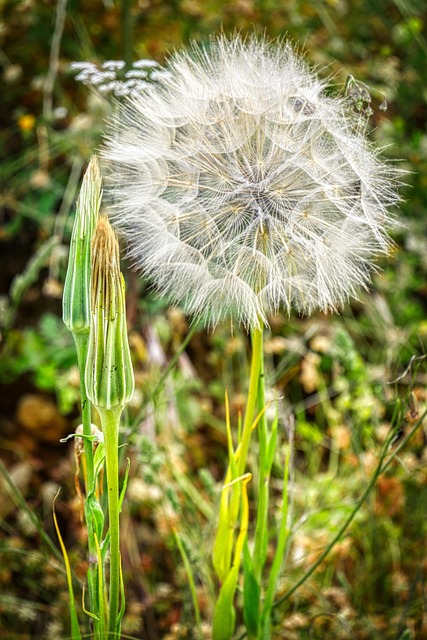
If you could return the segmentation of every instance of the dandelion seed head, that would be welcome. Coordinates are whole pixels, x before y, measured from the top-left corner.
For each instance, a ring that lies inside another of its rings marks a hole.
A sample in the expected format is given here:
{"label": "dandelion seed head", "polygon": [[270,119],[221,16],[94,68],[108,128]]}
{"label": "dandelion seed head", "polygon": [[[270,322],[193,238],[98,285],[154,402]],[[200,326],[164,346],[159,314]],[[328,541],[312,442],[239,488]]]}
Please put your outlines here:
{"label": "dandelion seed head", "polygon": [[107,169],[112,221],[127,239],[129,255],[135,266],[152,281],[157,290],[212,326],[229,317],[251,328],[267,321],[267,316],[282,310],[310,314],[316,310],[337,310],[369,283],[374,259],[389,250],[390,209],[397,201],[398,170],[379,157],[357,124],[358,115],[350,112],[345,96],[329,97],[325,83],[312,72],[288,42],[270,43],[258,38],[247,39],[219,37],[212,39],[209,49],[194,45],[191,51],[173,54],[167,66],[143,94],[134,94],[123,102],[112,121],[103,152]]}

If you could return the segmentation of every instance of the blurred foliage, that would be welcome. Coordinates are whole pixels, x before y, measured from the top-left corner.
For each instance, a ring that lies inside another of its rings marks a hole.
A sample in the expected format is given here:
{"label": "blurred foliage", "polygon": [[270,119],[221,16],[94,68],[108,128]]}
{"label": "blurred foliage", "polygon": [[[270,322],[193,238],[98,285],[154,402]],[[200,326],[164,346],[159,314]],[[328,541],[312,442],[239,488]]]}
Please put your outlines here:
{"label": "blurred foliage", "polygon": [[26,327],[22,331],[14,330],[9,333],[3,354],[0,381],[6,383],[27,373],[31,373],[31,378],[36,388],[57,394],[58,405],[61,413],[69,414],[79,399],[77,363],[74,343],[70,338],[60,318],[52,314],[45,313],[41,317],[36,327]]}
{"label": "blurred foliage", "polygon": [[[371,290],[338,317],[272,318],[266,346],[270,386],[287,399],[281,408],[284,437],[289,409],[295,414],[295,452],[293,470],[293,541],[288,553],[282,589],[287,591],[319,556],[363,492],[389,428],[396,429],[397,443],[423,413],[426,402],[426,368],[422,359],[407,369],[412,357],[424,355],[427,336],[427,150],[425,73],[427,66],[426,9],[424,0],[208,0],[92,0],[0,0],[0,63],[3,89],[1,102],[0,281],[0,452],[18,492],[0,502],[0,637],[57,639],[67,635],[66,583],[57,560],[45,546],[39,551],[40,535],[17,497],[22,496],[53,540],[51,501],[59,484],[66,488],[56,507],[77,580],[86,574],[78,502],[74,493],[73,452],[58,443],[66,413],[68,431],[74,431],[78,388],[73,344],[60,319],[62,285],[75,200],[84,166],[98,144],[113,102],[74,80],[70,62],[152,58],[162,63],[168,51],[222,30],[266,31],[272,38],[288,34],[324,76],[333,75],[333,90],[342,90],[350,74],[370,87],[374,112],[369,124],[373,138],[405,171],[402,204],[395,233],[396,250],[383,264]],[[124,526],[127,530],[124,557],[129,604],[122,631],[139,638],[193,638],[194,624],[190,593],[174,533],[176,528],[195,573],[202,617],[209,622],[215,589],[209,557],[214,534],[213,523],[225,466],[224,389],[228,387],[234,424],[244,403],[248,341],[246,334],[221,326],[213,336],[196,330],[170,377],[160,376],[189,332],[187,319],[154,297],[135,276],[128,272],[128,318],[138,387],[123,435],[132,464]],[[276,611],[277,639],[422,640],[427,638],[427,615],[425,606],[427,466],[425,431],[421,428],[380,480],[349,530],[306,583]],[[278,459],[273,476],[277,483],[272,515],[279,511],[281,470]],[[386,99],[388,111],[378,108]]]}

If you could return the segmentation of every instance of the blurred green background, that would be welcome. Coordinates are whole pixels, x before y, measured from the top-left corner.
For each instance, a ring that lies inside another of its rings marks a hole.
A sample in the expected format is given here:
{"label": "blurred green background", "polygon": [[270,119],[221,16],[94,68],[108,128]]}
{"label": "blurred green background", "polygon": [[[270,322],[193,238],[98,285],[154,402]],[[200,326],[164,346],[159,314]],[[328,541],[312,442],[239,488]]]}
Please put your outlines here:
{"label": "blurred green background", "polygon": [[[332,76],[332,90],[342,91],[350,74],[369,87],[373,112],[368,125],[372,139],[407,172],[393,254],[383,262],[371,290],[338,317],[319,315],[306,319],[275,317],[266,338],[270,386],[287,398],[284,407],[295,415],[294,532],[283,581],[283,593],[302,576],[338,529],[367,484],[389,425],[403,436],[424,411],[426,399],[427,284],[427,49],[425,0],[234,0],[176,0],[102,1],[0,0],[1,151],[0,234],[0,457],[2,461],[2,499],[0,503],[0,638],[67,638],[67,596],[62,564],[43,532],[55,541],[50,506],[58,485],[64,487],[57,509],[77,578],[83,580],[86,566],[74,480],[73,447],[57,441],[75,428],[78,417],[78,383],[74,347],[61,319],[61,296],[76,197],[82,174],[92,152],[99,147],[106,119],[113,108],[112,99],[76,81],[71,62],[152,59],[162,63],[169,52],[222,31],[263,32],[273,37],[288,35],[323,77]],[[167,384],[157,393],[155,413],[151,396],[162,369],[188,334],[190,320],[154,296],[146,285],[124,266],[128,287],[129,332],[138,386],[124,433],[133,466],[125,517],[124,560],[129,594],[124,632],[137,638],[194,638],[190,596],[171,528],[180,529],[193,565],[207,634],[214,592],[206,540],[212,539],[217,501],[226,462],[226,442],[223,421],[223,390],[228,387],[235,417],[243,401],[248,348],[247,335],[224,326],[212,334],[196,330]],[[421,424],[414,437],[379,481],[351,528],[318,570],[277,612],[277,638],[427,640],[426,586],[427,462],[425,424]],[[378,108],[386,99],[388,110]]]}

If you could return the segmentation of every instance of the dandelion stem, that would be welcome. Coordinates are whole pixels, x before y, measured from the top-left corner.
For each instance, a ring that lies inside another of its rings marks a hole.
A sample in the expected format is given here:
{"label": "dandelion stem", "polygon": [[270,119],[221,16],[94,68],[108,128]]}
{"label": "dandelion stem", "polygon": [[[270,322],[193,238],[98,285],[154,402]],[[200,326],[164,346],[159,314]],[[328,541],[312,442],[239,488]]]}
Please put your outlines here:
{"label": "dandelion stem", "polygon": [[257,430],[259,445],[259,466],[258,485],[257,512],[255,535],[254,558],[254,565],[256,580],[260,582],[261,577],[266,558],[267,549],[268,527],[269,491],[270,468],[266,463],[266,455],[268,432],[265,408],[265,386],[264,365],[263,350],[260,360],[260,367],[258,393],[258,410],[261,415],[258,424]]}
{"label": "dandelion stem", "polygon": [[237,475],[242,476],[245,470],[248,452],[250,443],[254,416],[258,394],[260,373],[263,368],[263,326],[259,328],[255,328],[252,333],[252,354],[250,376],[248,395],[242,431],[241,445],[240,454],[237,466]]}

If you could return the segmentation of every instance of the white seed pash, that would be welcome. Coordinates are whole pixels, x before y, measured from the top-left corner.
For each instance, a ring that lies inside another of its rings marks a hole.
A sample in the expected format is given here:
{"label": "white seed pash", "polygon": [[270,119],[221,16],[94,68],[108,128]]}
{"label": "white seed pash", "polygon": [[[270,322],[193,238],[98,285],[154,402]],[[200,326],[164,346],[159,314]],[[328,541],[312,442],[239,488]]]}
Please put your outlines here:
{"label": "white seed pash", "polygon": [[355,125],[355,116],[344,97],[328,97],[325,86],[286,42],[270,43],[254,37],[247,40],[223,37],[213,38],[208,49],[194,45],[191,51],[173,54],[166,68],[168,72],[147,90],[124,101],[113,118],[104,148],[113,222],[127,239],[129,254],[135,266],[152,281],[157,290],[183,306],[187,312],[205,319],[211,326],[229,317],[251,328],[267,322],[267,315],[281,309],[309,314],[315,310],[336,310],[368,283],[374,257],[388,251],[390,242],[387,231],[390,221],[389,207],[397,202],[397,170],[380,158]]}

